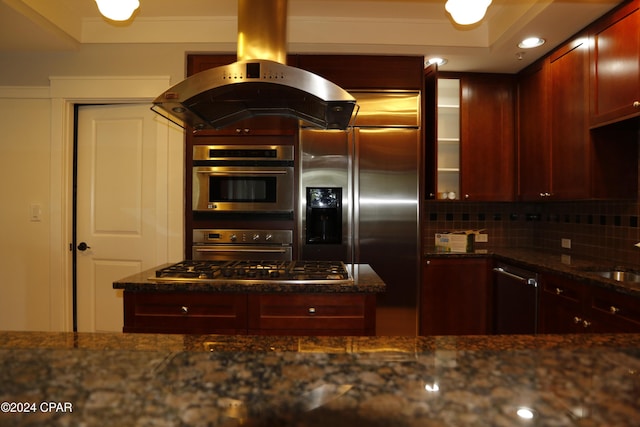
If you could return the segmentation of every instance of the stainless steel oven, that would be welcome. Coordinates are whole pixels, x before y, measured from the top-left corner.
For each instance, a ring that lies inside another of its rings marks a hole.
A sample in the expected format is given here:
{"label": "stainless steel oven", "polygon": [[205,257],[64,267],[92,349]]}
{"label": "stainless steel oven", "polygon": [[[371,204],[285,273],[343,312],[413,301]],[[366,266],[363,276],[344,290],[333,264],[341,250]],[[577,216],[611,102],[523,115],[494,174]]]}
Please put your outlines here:
{"label": "stainless steel oven", "polygon": [[192,260],[269,260],[292,261],[292,250],[293,234],[292,230],[263,230],[217,229],[194,229],[193,234]]}
{"label": "stainless steel oven", "polygon": [[254,145],[250,146],[208,146],[194,146],[193,161],[193,210],[215,212],[258,212],[291,213],[294,208],[294,146],[275,145],[265,146]]}

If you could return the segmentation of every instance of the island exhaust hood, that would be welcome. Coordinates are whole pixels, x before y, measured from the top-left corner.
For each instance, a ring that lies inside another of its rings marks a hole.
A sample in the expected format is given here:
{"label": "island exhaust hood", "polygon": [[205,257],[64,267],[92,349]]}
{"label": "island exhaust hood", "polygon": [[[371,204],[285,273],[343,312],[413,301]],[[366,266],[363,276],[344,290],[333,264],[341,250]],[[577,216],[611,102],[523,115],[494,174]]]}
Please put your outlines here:
{"label": "island exhaust hood", "polygon": [[153,101],[152,110],[183,127],[189,126],[196,130],[211,128],[219,129],[243,119],[257,116],[274,115],[293,117],[313,126],[325,129],[346,129],[351,121],[357,101],[346,91],[335,84],[313,73],[286,65],[286,42],[287,0],[238,0],[238,62],[206,70],[193,75],[164,92]]}

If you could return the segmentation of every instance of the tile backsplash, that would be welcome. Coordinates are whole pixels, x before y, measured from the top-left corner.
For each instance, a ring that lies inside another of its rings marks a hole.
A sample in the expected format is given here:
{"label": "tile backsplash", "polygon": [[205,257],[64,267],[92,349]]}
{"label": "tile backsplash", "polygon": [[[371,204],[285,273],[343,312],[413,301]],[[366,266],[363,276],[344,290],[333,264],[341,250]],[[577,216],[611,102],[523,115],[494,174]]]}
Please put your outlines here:
{"label": "tile backsplash", "polygon": [[[571,255],[592,257],[607,262],[617,263],[640,268],[640,249],[634,246],[640,239],[640,204],[636,201],[586,201],[531,203],[517,202],[512,203],[449,202],[430,201],[425,203],[425,217],[423,223],[423,239],[425,251],[433,247],[433,237],[436,232],[472,229],[485,229],[490,239],[483,247],[491,248],[508,247],[528,247],[564,253]],[[571,239],[571,249],[561,249],[561,239]]]}

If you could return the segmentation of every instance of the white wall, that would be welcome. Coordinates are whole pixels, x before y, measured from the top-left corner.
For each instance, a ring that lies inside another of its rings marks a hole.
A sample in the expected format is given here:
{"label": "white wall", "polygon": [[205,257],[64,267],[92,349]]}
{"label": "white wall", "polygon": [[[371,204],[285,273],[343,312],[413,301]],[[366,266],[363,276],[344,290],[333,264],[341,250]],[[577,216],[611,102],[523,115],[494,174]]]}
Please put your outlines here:
{"label": "white wall", "polygon": [[[49,99],[0,99],[0,270],[2,274],[0,281],[0,330],[50,330],[49,282],[50,260],[50,241],[49,237],[51,204],[50,195],[50,162],[51,108]],[[30,207],[34,202],[42,207],[41,221],[30,221]]]}
{"label": "white wall", "polygon": [[[70,227],[66,228],[70,214],[69,199],[60,194],[60,186],[68,186],[69,158],[70,133],[68,103],[82,103],[89,99],[119,102],[130,96],[138,100],[149,97],[149,86],[155,96],[168,87],[156,88],[160,79],[139,85],[134,81],[118,88],[116,78],[131,76],[169,76],[171,85],[185,78],[186,51],[216,51],[199,45],[150,45],[89,45],[72,52],[34,52],[0,53],[0,63],[10,65],[0,67],[0,269],[0,330],[71,330],[71,294],[70,267],[67,262]],[[181,235],[172,237],[173,242],[182,242],[182,216],[169,211],[173,225]],[[36,222],[30,221],[30,205],[36,203],[42,207],[42,219]],[[114,88],[101,87],[100,79],[106,76],[116,77]],[[182,186],[171,189],[173,195],[180,193],[179,205],[182,209]],[[182,182],[182,170],[172,172],[173,181]],[[67,98],[59,92],[71,93]],[[75,82],[77,75],[85,78]],[[95,83],[91,81],[92,76],[98,78]]]}

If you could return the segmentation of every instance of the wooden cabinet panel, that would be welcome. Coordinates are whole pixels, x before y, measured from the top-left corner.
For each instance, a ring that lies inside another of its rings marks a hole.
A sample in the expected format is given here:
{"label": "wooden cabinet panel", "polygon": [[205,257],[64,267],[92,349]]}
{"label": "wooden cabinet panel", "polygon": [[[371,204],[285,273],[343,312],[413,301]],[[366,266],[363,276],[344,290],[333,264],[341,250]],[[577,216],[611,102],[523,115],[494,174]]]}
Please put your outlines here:
{"label": "wooden cabinet panel", "polygon": [[348,294],[344,295],[294,294],[289,295],[281,294],[256,294],[249,296],[249,316],[248,325],[250,334],[277,335],[375,335],[375,294]]}
{"label": "wooden cabinet panel", "polygon": [[461,150],[460,154],[461,182],[461,199],[473,201],[514,201],[516,176],[515,163],[515,80],[513,76],[499,75],[464,75],[461,81]]}
{"label": "wooden cabinet panel", "polygon": [[375,335],[376,294],[256,294],[193,292],[132,292],[124,291],[124,332],[160,333],[237,334],[284,335]]}
{"label": "wooden cabinet panel", "polygon": [[623,6],[595,24],[591,31],[592,61],[591,124],[595,126],[612,122],[640,115],[640,0],[634,0]]}
{"label": "wooden cabinet panel", "polygon": [[590,298],[590,307],[594,321],[603,327],[603,332],[640,332],[640,299],[618,293],[604,289],[594,288],[591,293]]}
{"label": "wooden cabinet panel", "polygon": [[538,329],[540,333],[576,333],[580,332],[584,329],[583,302],[585,298],[585,292],[583,286],[578,283],[555,275],[543,274],[540,279],[541,289],[540,302],[539,306]]}
{"label": "wooden cabinet panel", "polygon": [[548,101],[548,62],[540,61],[527,69],[519,76],[518,91],[518,124],[519,128],[518,147],[518,193],[521,200],[540,200],[542,194],[549,193],[551,186],[550,129],[547,105]]}
{"label": "wooden cabinet panel", "polygon": [[487,334],[491,332],[491,320],[492,308],[491,303],[490,260],[484,258],[458,259],[432,259],[425,261],[424,267],[420,309],[420,335],[452,335]]}
{"label": "wooden cabinet panel", "polygon": [[586,37],[577,37],[576,39],[557,50],[550,57],[550,113],[549,122],[551,129],[551,175],[550,198],[555,199],[584,199],[591,197],[590,177],[592,152],[588,128],[588,87],[589,77],[588,61],[589,55]]}
{"label": "wooden cabinet panel", "polygon": [[197,333],[246,334],[247,326],[247,296],[242,294],[225,294],[186,292],[159,293],[151,292],[132,292],[124,291],[124,332],[167,333]]}
{"label": "wooden cabinet panel", "polygon": [[603,333],[640,332],[640,299],[613,291],[578,282],[570,279],[551,274],[544,274],[541,279],[542,291],[540,302],[539,321],[539,333]]}

